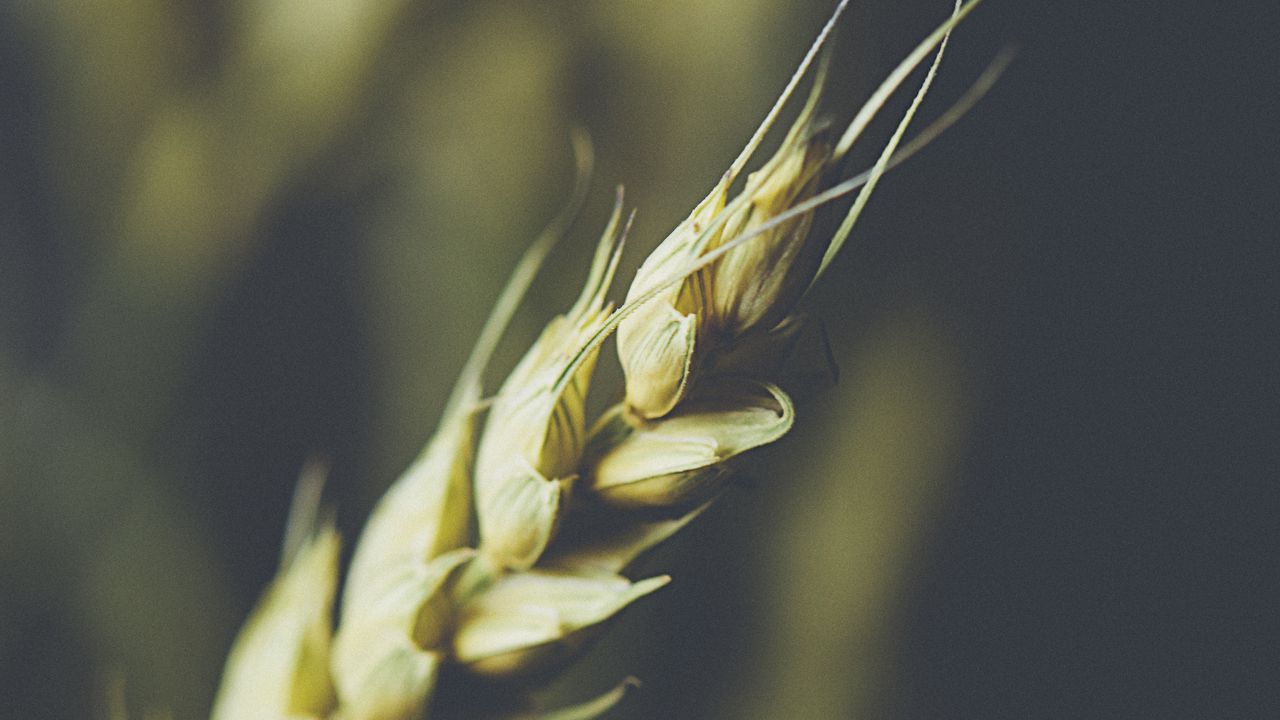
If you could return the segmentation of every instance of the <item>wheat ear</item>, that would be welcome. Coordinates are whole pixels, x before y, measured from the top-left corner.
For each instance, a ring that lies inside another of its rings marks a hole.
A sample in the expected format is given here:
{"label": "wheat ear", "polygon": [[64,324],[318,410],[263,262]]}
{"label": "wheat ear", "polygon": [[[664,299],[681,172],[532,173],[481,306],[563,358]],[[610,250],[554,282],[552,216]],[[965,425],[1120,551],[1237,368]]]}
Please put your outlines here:
{"label": "wheat ear", "polygon": [[[591,154],[584,140],[575,141],[580,172],[572,200],[518,263],[457,383],[438,429],[418,459],[380,501],[365,526],[344,583],[336,630],[331,617],[338,586],[339,541],[332,525],[316,513],[317,482],[302,482],[279,575],[242,631],[227,664],[213,719],[322,718],[333,720],[412,720],[428,714],[442,667],[502,682],[509,704],[495,708],[477,700],[470,715],[570,719],[598,717],[619,701],[630,682],[574,708],[541,713],[525,697],[567,662],[619,611],[670,582],[666,575],[634,580],[628,574],[637,558],[691,521],[721,493],[733,465],[747,453],[785,436],[795,422],[790,358],[810,351],[803,342],[808,325],[795,306],[845,241],[882,174],[955,119],[952,111],[898,152],[899,144],[932,83],[952,30],[980,1],[956,2],[951,16],[906,57],[841,133],[817,115],[829,61],[822,55],[809,97],[776,152],[730,197],[732,187],[817,57],[848,0],[839,5],[760,127],[711,192],[639,267],[620,308],[606,300],[631,223],[620,191],[576,304],[551,320],[490,401],[483,401],[482,375],[494,348],[551,246],[567,227],[584,195]],[[932,52],[933,59],[912,101],[870,171],[833,182],[839,164],[889,97]],[[585,400],[604,340],[616,331],[626,395],[598,418],[588,419]],[[811,233],[815,209],[855,191],[859,193],[832,236]],[[990,72],[979,80],[977,94],[990,85]],[[973,92],[957,105],[972,105]]]}

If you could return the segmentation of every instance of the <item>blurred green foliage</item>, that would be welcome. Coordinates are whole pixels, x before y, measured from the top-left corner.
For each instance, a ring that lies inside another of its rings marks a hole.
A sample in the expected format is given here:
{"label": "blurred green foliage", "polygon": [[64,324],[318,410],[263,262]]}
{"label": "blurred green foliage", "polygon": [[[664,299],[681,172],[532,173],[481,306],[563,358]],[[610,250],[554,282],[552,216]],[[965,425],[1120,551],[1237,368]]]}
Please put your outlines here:
{"label": "blurred green foliage", "polygon": [[[574,293],[615,183],[623,182],[639,214],[624,274],[698,201],[752,131],[831,7],[829,0],[705,0],[694,2],[303,0],[22,0],[1,6],[4,165],[0,169],[0,661],[0,691],[8,717],[92,717],[105,705],[106,687],[124,677],[134,707],[169,707],[179,719],[205,714],[232,636],[274,563],[293,471],[313,452],[335,463],[331,489],[347,536],[427,436],[452,379],[511,263],[570,188],[569,128],[585,125],[598,147],[596,188],[575,234],[552,260],[498,360],[508,366],[547,316]],[[816,302],[846,373],[838,391],[809,402],[795,437],[767,456],[721,505],[653,561],[676,582],[626,618],[550,694],[574,700],[632,673],[646,681],[617,717],[840,717],[874,707],[876,689],[890,678],[895,598],[910,571],[918,529],[937,505],[968,411],[963,353],[947,312],[899,283],[888,300],[862,307],[843,261]],[[859,10],[843,25],[833,112],[848,114],[862,92],[946,11],[911,2],[911,8]]]}

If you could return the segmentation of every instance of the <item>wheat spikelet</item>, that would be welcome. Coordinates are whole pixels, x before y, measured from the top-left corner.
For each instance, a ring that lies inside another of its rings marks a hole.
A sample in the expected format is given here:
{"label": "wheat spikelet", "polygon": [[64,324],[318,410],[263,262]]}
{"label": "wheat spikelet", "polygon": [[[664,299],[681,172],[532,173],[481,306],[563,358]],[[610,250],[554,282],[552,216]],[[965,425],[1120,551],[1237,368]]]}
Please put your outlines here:
{"label": "wheat spikelet", "polygon": [[[567,208],[529,249],[499,300],[455,388],[436,433],[421,455],[380,501],[365,526],[345,581],[336,629],[329,619],[337,588],[338,540],[331,527],[305,512],[291,520],[291,550],[279,576],[242,632],[228,664],[213,717],[411,720],[427,713],[441,668],[449,664],[515,688],[533,688],[569,660],[619,611],[670,581],[666,575],[636,580],[626,574],[636,558],[692,521],[718,495],[736,459],[785,435],[796,422],[786,358],[801,351],[807,323],[794,306],[839,250],[881,175],[899,158],[898,147],[936,71],[951,30],[978,2],[964,3],[905,59],[842,132],[817,118],[827,61],[820,61],[809,98],[775,153],[730,197],[731,188],[821,50],[846,3],[842,1],[764,122],[710,194],[641,264],[620,308],[607,301],[629,226],[621,190],[576,304],[549,323],[488,404],[482,400],[481,377],[499,337],[548,251],[581,203],[591,153],[578,141],[579,183]],[[907,112],[869,172],[837,183],[830,176],[887,98],[931,52],[935,57]],[[586,415],[586,394],[605,339],[616,331],[626,396],[591,423]],[[579,707],[538,715],[515,701],[511,713],[565,720],[596,717],[618,702],[629,682]],[[811,234],[814,210],[856,190],[860,192],[833,236]]]}

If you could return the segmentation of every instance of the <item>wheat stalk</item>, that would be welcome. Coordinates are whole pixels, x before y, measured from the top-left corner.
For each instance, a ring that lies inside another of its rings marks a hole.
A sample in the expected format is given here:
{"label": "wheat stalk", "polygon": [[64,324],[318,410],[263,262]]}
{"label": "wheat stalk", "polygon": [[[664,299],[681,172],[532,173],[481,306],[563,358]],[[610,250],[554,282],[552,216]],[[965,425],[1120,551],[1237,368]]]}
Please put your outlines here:
{"label": "wheat stalk", "polygon": [[[899,151],[906,130],[932,83],[951,31],[979,2],[956,3],[952,16],[909,54],[840,133],[817,115],[829,55],[819,61],[809,98],[775,153],[730,197],[731,189],[822,50],[848,0],[841,2],[759,128],[706,198],[642,263],[620,308],[606,301],[629,229],[621,189],[576,304],[550,322],[490,402],[483,399],[482,374],[511,317],[545,257],[581,205],[591,162],[586,141],[575,141],[579,172],[572,200],[520,260],[460,375],[436,433],[419,457],[382,498],[366,524],[345,580],[336,629],[331,617],[338,587],[339,542],[331,521],[318,517],[319,480],[312,473],[300,483],[280,572],[236,640],[213,712],[215,720],[258,718],[328,718],[332,720],[409,720],[426,714],[442,667],[450,664],[519,689],[533,689],[570,659],[617,612],[670,582],[667,575],[635,580],[626,575],[636,558],[692,521],[721,492],[735,460],[786,435],[796,421],[787,358],[804,351],[805,320],[794,307],[840,249],[883,173],[951,123],[959,112],[950,112]],[[935,56],[908,109],[870,171],[836,183],[830,177],[889,97],[931,52]],[[585,400],[603,341],[616,331],[626,396],[589,423]],[[597,717],[620,700],[627,682],[575,708],[540,714],[515,704],[510,712],[563,720]],[[815,209],[855,190],[859,193],[832,236],[810,233]],[[998,67],[974,86],[979,95]]]}

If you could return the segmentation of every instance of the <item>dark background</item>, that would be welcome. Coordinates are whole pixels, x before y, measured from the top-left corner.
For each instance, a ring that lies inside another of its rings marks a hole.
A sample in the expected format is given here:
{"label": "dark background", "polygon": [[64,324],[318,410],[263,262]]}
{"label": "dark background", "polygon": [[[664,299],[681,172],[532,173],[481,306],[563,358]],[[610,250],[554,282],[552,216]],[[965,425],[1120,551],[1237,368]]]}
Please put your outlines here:
{"label": "dark background", "polygon": [[[928,112],[936,115],[1004,45],[1020,51],[1002,82],[956,129],[883,182],[858,233],[809,304],[827,319],[845,374],[838,394],[813,400],[803,429],[653,564],[677,582],[625,620],[558,694],[573,698],[631,672],[645,681],[617,717],[1272,717],[1280,715],[1276,477],[1276,329],[1275,6],[1261,3],[1059,3],[989,0],[959,31]],[[262,140],[243,155],[270,165],[274,146],[289,152],[249,210],[210,199],[189,256],[132,262],[154,246],[114,213],[147,123],[122,112],[99,119],[94,83],[124,69],[77,66],[76,44],[116,30],[18,0],[0,6],[0,555],[0,717],[87,717],[117,675],[141,698],[199,718],[236,627],[271,574],[293,480],[308,456],[332,461],[331,493],[346,537],[421,442],[502,275],[568,186],[567,151],[554,145],[572,121],[591,129],[601,162],[587,212],[516,332],[526,337],[571,295],[614,182],[628,182],[641,214],[630,264],[697,200],[750,131],[832,3],[768,3],[749,27],[723,3],[666,37],[620,2],[620,20],[591,3],[432,3],[403,11],[337,128]],[[944,3],[861,3],[843,23],[832,112],[842,116],[945,11]],[[173,88],[214,86],[234,47],[234,4],[176,1],[189,41],[153,36],[175,59]],[[486,62],[486,52],[553,42],[550,82],[535,61]],[[734,80],[730,48],[773,41],[746,80]],[[494,105],[451,120],[472,82],[493,88]],[[531,159],[491,145],[509,133],[551,146]],[[254,121],[235,116],[211,155],[252,136]],[[234,196],[256,176],[227,171],[207,192]],[[806,504],[884,510],[814,521]],[[140,81],[118,106],[146,106],[159,93]],[[434,169],[416,175],[395,162],[403,151]],[[211,97],[255,98],[254,80]],[[190,218],[157,215],[157,238]],[[800,637],[839,638],[831,647],[786,645]],[[405,136],[462,153],[400,146]],[[824,483],[853,495],[813,494]]]}

